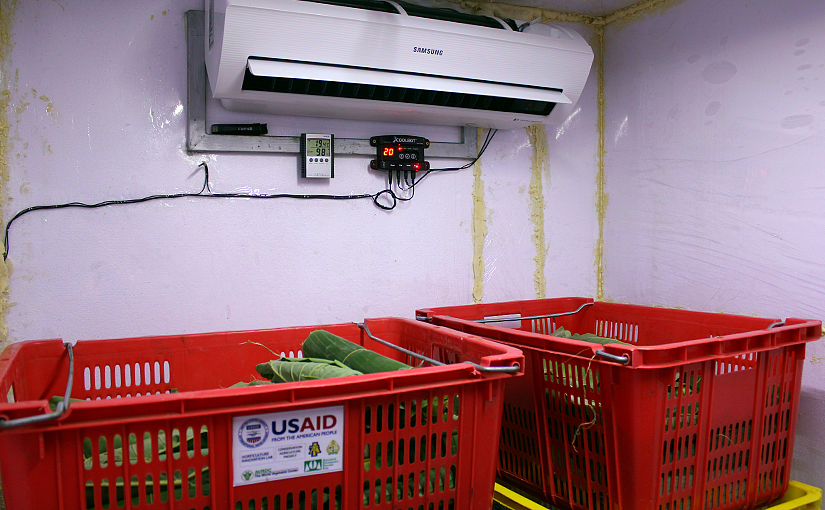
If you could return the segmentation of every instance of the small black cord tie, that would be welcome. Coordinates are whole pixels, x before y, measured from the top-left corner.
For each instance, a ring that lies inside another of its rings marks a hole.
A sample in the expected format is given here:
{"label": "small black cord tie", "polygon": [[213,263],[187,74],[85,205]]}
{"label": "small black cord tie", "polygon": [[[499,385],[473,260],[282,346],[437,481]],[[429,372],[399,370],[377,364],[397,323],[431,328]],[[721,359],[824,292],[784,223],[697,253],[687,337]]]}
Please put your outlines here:
{"label": "small black cord tie", "polygon": [[209,171],[208,164],[204,161],[199,164],[195,171],[196,173],[198,168],[203,167],[204,171],[204,184],[199,194],[203,194],[204,191],[208,191],[211,195],[212,191],[209,182]]}

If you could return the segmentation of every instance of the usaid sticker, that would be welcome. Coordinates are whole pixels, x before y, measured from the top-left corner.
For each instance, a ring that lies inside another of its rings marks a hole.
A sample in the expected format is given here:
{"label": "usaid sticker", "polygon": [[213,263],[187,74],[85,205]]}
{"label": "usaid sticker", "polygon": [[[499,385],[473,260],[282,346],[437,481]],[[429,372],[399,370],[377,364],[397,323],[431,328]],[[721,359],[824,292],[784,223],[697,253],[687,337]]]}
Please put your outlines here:
{"label": "usaid sticker", "polygon": [[233,486],[244,485],[343,470],[344,440],[344,406],[329,407],[237,417],[233,417]]}

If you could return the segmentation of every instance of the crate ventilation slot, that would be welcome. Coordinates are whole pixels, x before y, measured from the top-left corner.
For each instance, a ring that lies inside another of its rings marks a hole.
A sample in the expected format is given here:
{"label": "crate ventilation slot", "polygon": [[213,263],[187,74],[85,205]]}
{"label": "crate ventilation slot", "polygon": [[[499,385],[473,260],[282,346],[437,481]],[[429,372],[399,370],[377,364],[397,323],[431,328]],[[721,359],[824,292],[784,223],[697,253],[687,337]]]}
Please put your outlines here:
{"label": "crate ventilation slot", "polygon": [[[83,371],[84,388],[87,392],[95,390],[97,391],[118,390],[129,388],[143,391],[137,391],[135,396],[166,393],[171,393],[168,389],[161,391],[157,388],[162,384],[169,385],[171,378],[171,367],[168,360],[161,361],[128,363],[121,365],[109,365],[89,367],[85,367]],[[119,394],[113,395],[117,398],[132,396],[131,392],[124,395]],[[100,395],[95,400],[101,400]],[[112,398],[111,394],[105,398]],[[86,400],[92,400],[91,396]]]}

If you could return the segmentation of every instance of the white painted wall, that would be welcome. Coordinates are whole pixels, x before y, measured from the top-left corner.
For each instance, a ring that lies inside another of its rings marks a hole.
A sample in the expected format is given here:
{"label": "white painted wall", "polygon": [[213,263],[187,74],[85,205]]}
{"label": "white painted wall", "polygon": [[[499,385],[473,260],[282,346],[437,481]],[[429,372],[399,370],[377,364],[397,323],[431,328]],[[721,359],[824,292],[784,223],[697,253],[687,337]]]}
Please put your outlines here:
{"label": "white painted wall", "polygon": [[[644,21],[608,29],[605,64],[608,209],[605,228],[605,287],[609,300],[772,317],[825,318],[825,172],[825,3],[819,0],[784,2],[735,0],[722,2],[686,1]],[[809,345],[804,369],[793,478],[822,488],[825,483],[825,347],[822,341]]]}
{"label": "white painted wall", "polygon": [[[429,175],[416,189],[415,198],[390,212],[379,210],[368,200],[353,202],[274,200],[179,199],[90,210],[71,209],[31,212],[14,223],[10,232],[10,304],[5,313],[11,341],[59,337],[68,340],[108,338],[335,323],[384,316],[411,316],[421,307],[471,303],[473,285],[472,170]],[[5,220],[28,206],[79,201],[88,203],[179,192],[198,192],[203,182],[197,164],[208,160],[212,190],[219,192],[350,194],[381,191],[386,177],[368,170],[369,157],[338,157],[334,180],[317,182],[298,179],[297,156],[240,154],[192,155],[185,149],[186,57],[184,11],[203,8],[200,1],[117,2],[68,0],[59,2],[19,2],[14,13],[14,46],[4,79],[11,95],[8,199],[3,208]],[[543,170],[546,239],[566,246],[551,250],[546,267],[547,295],[595,295],[594,248],[598,232],[594,220],[596,151],[595,79],[591,79],[576,113],[566,125],[547,130],[551,150]],[[485,247],[484,300],[534,298],[535,249],[528,210],[531,148],[525,129],[499,133],[481,163],[488,236]],[[340,136],[394,133],[403,128],[365,123],[307,121],[269,117],[271,132],[285,134],[328,130]],[[211,122],[239,118],[210,106]],[[454,166],[465,161],[433,160],[433,167]]]}

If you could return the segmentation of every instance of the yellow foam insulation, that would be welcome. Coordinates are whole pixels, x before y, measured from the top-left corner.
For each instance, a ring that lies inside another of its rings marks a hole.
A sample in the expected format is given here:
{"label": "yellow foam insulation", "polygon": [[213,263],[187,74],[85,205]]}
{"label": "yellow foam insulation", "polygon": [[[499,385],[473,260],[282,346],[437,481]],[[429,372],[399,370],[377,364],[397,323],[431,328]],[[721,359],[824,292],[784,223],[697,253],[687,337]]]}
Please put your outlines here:
{"label": "yellow foam insulation", "polygon": [[[483,299],[483,287],[484,275],[486,268],[483,253],[483,249],[487,234],[486,215],[486,206],[484,200],[484,185],[481,173],[481,161],[480,158],[473,164],[473,172],[474,178],[472,196],[473,201],[472,222],[473,257],[473,285],[472,296],[474,304],[482,303]],[[479,147],[482,143],[482,129],[477,130]]]}
{"label": "yellow foam insulation", "polygon": [[644,0],[625,8],[603,17],[600,21],[601,26],[612,24],[618,28],[641,19],[659,15],[668,9],[682,3],[686,0]]}
{"label": "yellow foam insulation", "polygon": [[[5,216],[4,212],[9,198],[8,190],[9,170],[10,137],[11,133],[8,112],[11,102],[11,92],[10,88],[11,80],[9,69],[11,51],[13,46],[12,32],[17,4],[16,0],[0,0],[0,81],[2,89],[0,93],[0,225],[5,225]],[[8,342],[8,329],[5,322],[6,312],[9,305],[9,275],[11,271],[11,264],[4,260],[0,260],[0,350],[5,347]]]}
{"label": "yellow foam insulation", "polygon": [[595,59],[597,67],[597,130],[598,134],[597,151],[596,198],[596,208],[598,224],[598,236],[594,253],[596,277],[596,300],[605,300],[604,281],[604,224],[608,199],[608,195],[605,189],[605,108],[604,85],[604,60],[605,40],[603,27],[598,27],[595,32],[593,45],[595,50]]}
{"label": "yellow foam insulation", "polygon": [[487,15],[526,21],[540,18],[540,22],[566,22],[586,24],[595,27],[600,27],[615,23],[615,26],[620,27],[647,17],[660,14],[670,7],[681,3],[686,0],[644,0],[625,8],[604,16],[595,16],[577,13],[563,13],[540,8],[473,0],[461,0],[455,3],[470,13]]}
{"label": "yellow foam insulation", "polygon": [[461,7],[471,13],[508,18],[526,21],[541,18],[541,22],[565,22],[582,23],[590,25],[597,23],[600,18],[580,14],[570,13],[561,13],[535,7],[529,7],[490,2],[467,0],[458,2]]}
{"label": "yellow foam insulation", "polygon": [[45,109],[48,115],[55,121],[56,115],[56,111],[53,103],[50,98],[42,94],[37,98],[46,103]]}
{"label": "yellow foam insulation", "polygon": [[545,125],[537,124],[525,128],[531,145],[533,149],[533,154],[531,160],[531,177],[529,188],[531,223],[533,223],[534,231],[531,237],[535,245],[536,253],[534,259],[535,263],[534,282],[537,299],[542,299],[546,297],[546,289],[545,266],[547,247],[545,240],[544,215],[545,207],[543,179],[546,174],[549,187],[549,168],[546,163],[548,150],[547,136]]}

